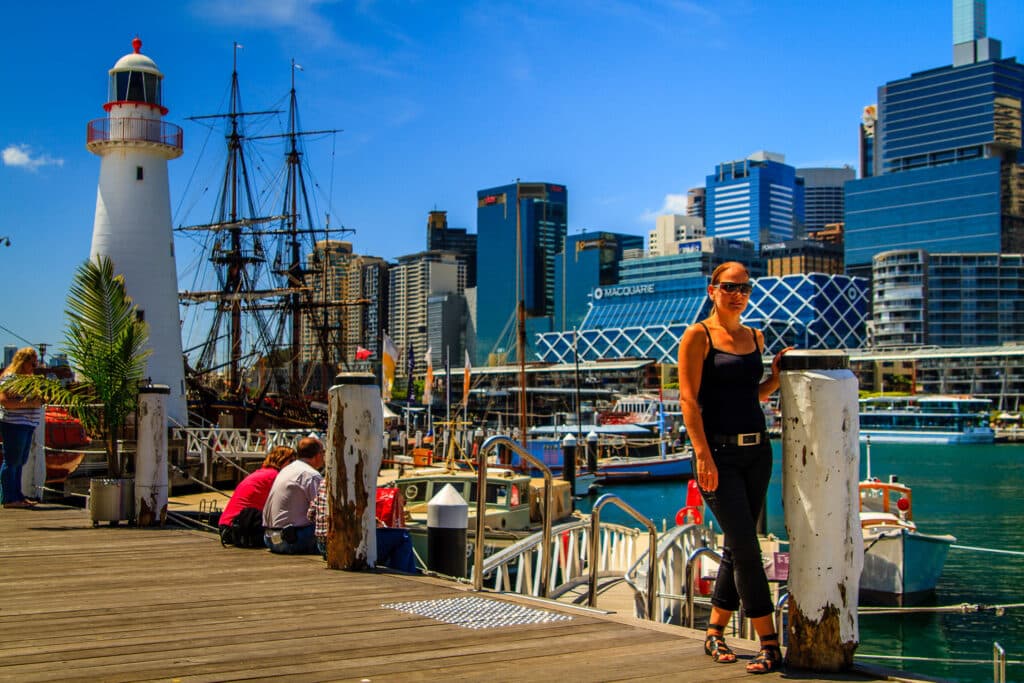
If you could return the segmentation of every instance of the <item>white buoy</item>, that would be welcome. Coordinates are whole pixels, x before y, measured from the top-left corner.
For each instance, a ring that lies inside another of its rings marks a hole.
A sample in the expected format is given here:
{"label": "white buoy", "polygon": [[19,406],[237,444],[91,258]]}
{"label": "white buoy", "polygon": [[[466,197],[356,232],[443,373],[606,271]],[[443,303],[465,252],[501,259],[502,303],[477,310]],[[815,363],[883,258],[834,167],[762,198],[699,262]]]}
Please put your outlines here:
{"label": "white buoy", "polygon": [[786,662],[793,667],[814,671],[833,672],[851,668],[859,639],[857,612],[859,579],[863,562],[863,542],[858,511],[859,436],[858,381],[848,367],[848,356],[838,351],[790,351],[781,359],[781,385],[783,498],[786,528],[790,544],[789,587],[789,639]]}
{"label": "white buoy", "polygon": [[447,484],[427,503],[427,569],[449,576],[463,578],[467,576],[467,551],[468,504],[451,484]]}
{"label": "white buoy", "polygon": [[161,119],[168,111],[162,104],[162,74],[150,58],[141,54],[141,40],[136,37],[132,43],[134,52],[121,58],[109,72],[109,100],[104,106],[108,117],[89,121],[87,132],[87,148],[101,159],[90,259],[105,256],[112,260],[115,272],[124,276],[126,289],[149,328],[149,347],[152,352],[147,361],[146,374],[150,382],[168,385],[167,416],[184,426],[187,422],[176,269],[171,218],[167,161],[181,156],[183,140],[182,129]]}
{"label": "white buoy", "polygon": [[326,556],[328,568],[353,570],[375,566],[377,558],[376,531],[376,481],[383,457],[383,414],[380,388],[371,373],[343,373],[338,376],[329,391],[329,420],[326,444],[326,471],[328,507]]}
{"label": "white buoy", "polygon": [[170,389],[164,385],[151,385],[139,389],[139,397],[134,491],[136,518],[138,526],[163,526],[166,520],[168,497],[167,422],[165,404]]}

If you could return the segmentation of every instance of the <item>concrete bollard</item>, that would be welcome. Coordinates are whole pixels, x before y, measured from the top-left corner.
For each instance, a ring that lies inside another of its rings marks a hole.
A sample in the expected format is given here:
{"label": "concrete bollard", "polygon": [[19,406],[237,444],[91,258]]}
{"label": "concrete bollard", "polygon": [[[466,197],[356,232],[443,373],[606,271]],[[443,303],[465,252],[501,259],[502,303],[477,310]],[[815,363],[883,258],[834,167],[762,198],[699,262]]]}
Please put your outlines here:
{"label": "concrete bollard", "polygon": [[863,543],[858,511],[859,442],[858,381],[849,368],[847,355],[837,351],[790,351],[781,359],[781,407],[783,430],[782,462],[785,522],[790,544],[790,556],[788,586],[790,591],[787,663],[796,668],[822,672],[835,672],[851,668],[859,639],[857,610],[859,579],[863,563]]}
{"label": "concrete bollard", "polygon": [[136,521],[139,526],[163,526],[166,520],[168,500],[167,414],[165,405],[171,389],[165,385],[150,385],[139,389],[138,405],[137,448],[135,465],[134,508],[137,512]]}
{"label": "concrete bollard", "polygon": [[427,504],[427,569],[449,576],[463,578],[467,576],[467,548],[468,504],[451,484],[446,484]]}
{"label": "concrete bollard", "polygon": [[22,473],[21,490],[27,496],[42,500],[44,493],[43,488],[46,482],[45,441],[45,405],[38,409],[38,422],[34,431],[28,459],[23,467]]}
{"label": "concrete bollard", "polygon": [[329,391],[329,421],[325,446],[328,513],[326,556],[328,568],[354,570],[375,566],[377,557],[376,538],[376,481],[383,457],[383,413],[380,389],[371,373],[343,373],[338,375]]}
{"label": "concrete bollard", "polygon": [[563,453],[563,465],[562,478],[569,483],[570,499],[570,511],[575,510],[576,472],[576,448],[577,442],[575,437],[571,434],[567,434],[562,441]]}

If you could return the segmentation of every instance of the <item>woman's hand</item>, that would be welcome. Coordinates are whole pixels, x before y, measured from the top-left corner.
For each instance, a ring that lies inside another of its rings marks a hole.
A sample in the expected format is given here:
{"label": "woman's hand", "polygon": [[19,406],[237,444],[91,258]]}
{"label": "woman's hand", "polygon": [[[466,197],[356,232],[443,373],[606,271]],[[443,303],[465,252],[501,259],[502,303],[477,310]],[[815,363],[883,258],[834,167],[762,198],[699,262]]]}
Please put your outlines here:
{"label": "woman's hand", "polygon": [[717,468],[710,454],[699,456],[694,454],[694,467],[696,479],[700,488],[707,491],[713,491],[717,489],[718,483],[718,473]]}
{"label": "woman's hand", "polygon": [[794,349],[796,347],[790,346],[779,351],[774,357],[771,365],[772,375],[774,377],[778,377],[780,370],[780,362],[783,355],[789,351]]}

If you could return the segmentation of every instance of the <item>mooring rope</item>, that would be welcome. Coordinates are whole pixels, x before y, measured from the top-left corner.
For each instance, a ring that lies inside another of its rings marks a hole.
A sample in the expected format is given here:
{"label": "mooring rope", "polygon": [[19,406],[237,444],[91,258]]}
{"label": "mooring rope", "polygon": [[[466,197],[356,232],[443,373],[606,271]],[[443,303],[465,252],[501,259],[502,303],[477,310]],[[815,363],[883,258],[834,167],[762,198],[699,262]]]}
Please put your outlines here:
{"label": "mooring rope", "polygon": [[985,552],[1018,556],[1024,557],[1024,551],[1017,551],[979,547],[951,544],[949,547],[961,550],[968,550],[981,552]]}
{"label": "mooring rope", "polygon": [[[858,653],[853,656],[857,659],[898,660],[909,661],[932,662],[954,664],[985,664],[990,665],[993,663],[991,659],[979,659],[939,658],[916,656],[863,654]],[[1024,664],[1024,660],[1006,660],[1006,664],[1011,664],[1015,665]]]}
{"label": "mooring rope", "polygon": [[863,606],[858,608],[858,615],[906,614],[911,613],[957,613],[962,614],[988,612],[995,612],[999,617],[1008,609],[1017,609],[1024,608],[1024,603],[1013,603],[998,605],[993,605],[962,603],[958,605],[937,606],[903,607],[877,607]]}

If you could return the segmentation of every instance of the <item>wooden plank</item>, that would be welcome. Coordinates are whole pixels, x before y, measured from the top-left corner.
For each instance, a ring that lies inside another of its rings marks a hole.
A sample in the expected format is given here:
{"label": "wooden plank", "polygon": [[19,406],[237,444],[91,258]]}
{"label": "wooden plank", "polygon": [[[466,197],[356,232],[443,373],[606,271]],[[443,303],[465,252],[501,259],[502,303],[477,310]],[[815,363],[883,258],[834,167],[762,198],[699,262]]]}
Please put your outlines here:
{"label": "wooden plank", "polygon": [[[0,680],[160,680],[205,681],[234,680],[456,680],[521,681],[525,678],[580,680],[725,679],[744,678],[743,665],[717,665],[703,654],[701,637],[682,629],[638,623],[625,618],[514,599],[521,604],[571,615],[572,620],[473,630],[383,606],[392,603],[469,597],[506,598],[469,592],[464,585],[388,573],[327,571],[320,557],[278,557],[267,552],[222,548],[214,534],[172,529],[93,528],[85,511],[46,504],[34,510],[0,511],[0,554],[5,587],[0,616]],[[753,654],[739,643],[735,649],[746,658]],[[763,680],[782,680],[777,673]]]}

